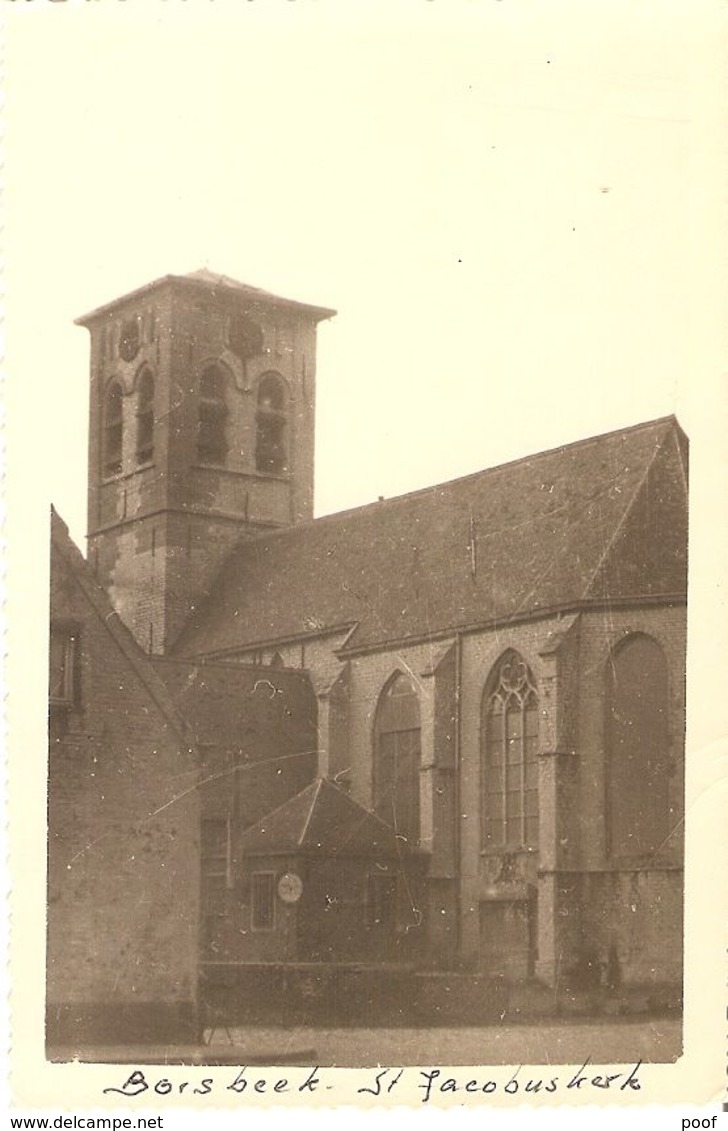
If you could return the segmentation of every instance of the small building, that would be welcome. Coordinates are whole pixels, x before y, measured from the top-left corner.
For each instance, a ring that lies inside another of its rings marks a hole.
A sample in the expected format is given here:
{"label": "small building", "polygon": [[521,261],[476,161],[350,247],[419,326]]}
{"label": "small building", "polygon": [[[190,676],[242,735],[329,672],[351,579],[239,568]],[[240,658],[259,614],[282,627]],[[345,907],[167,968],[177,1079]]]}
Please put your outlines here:
{"label": "small building", "polygon": [[303,962],[411,962],[418,958],[422,940],[421,879],[417,853],[388,824],[350,798],[340,787],[322,777],[245,831],[239,839],[241,885],[247,897],[241,904],[243,943],[236,946],[235,958],[251,961]]}
{"label": "small building", "polygon": [[200,878],[199,830],[200,826],[199,767],[186,724],[149,661],[121,621],[55,512],[51,531],[49,808],[46,1031],[49,1047],[142,1040],[193,1039],[197,1033]]}

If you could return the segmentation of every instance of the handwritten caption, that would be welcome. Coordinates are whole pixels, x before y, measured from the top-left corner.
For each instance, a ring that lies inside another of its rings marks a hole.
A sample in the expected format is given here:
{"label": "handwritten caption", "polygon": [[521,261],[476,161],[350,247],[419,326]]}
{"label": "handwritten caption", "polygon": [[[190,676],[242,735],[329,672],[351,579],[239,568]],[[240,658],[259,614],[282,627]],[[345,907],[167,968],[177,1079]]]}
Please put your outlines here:
{"label": "handwritten caption", "polygon": [[270,1077],[246,1066],[232,1069],[229,1077],[202,1076],[198,1079],[173,1080],[165,1076],[154,1077],[147,1069],[135,1068],[121,1085],[104,1087],[103,1094],[116,1094],[129,1098],[152,1095],[177,1097],[184,1094],[195,1096],[219,1095],[226,1092],[249,1097],[291,1094],[308,1095],[333,1091],[359,1094],[366,1098],[383,1099],[409,1086],[414,1087],[421,1103],[425,1104],[440,1097],[475,1095],[521,1096],[574,1091],[641,1091],[640,1075],[641,1060],[628,1070],[595,1072],[588,1058],[577,1071],[558,1074],[533,1075],[522,1066],[504,1069],[501,1074],[486,1070],[481,1077],[471,1072],[458,1076],[438,1068],[380,1068],[358,1072],[355,1085],[342,1083],[333,1071],[315,1067],[285,1076]]}

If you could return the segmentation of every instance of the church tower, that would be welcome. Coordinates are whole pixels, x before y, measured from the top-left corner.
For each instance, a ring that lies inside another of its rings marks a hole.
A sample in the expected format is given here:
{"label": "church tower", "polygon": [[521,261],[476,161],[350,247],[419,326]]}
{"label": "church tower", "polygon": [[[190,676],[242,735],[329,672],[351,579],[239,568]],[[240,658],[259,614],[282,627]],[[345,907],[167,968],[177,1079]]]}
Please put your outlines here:
{"label": "church tower", "polygon": [[238,540],[262,531],[310,519],[313,513],[316,328],[335,311],[287,300],[204,270],[187,275],[163,277],[76,320],[91,333],[88,520],[89,560],[119,614],[145,651],[164,654],[171,646],[198,602],[205,596],[223,559]]}

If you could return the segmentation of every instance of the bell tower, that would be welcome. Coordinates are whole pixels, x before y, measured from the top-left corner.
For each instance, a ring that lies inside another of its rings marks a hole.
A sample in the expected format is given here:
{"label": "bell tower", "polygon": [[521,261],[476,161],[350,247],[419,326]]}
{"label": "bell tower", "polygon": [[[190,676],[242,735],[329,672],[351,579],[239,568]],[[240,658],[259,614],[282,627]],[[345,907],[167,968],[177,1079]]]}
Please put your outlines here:
{"label": "bell tower", "polygon": [[313,510],[316,326],[336,311],[285,299],[204,270],[184,276],[165,276],[76,320],[91,332],[91,356],[88,509],[88,556],[97,576],[122,619],[146,651],[164,654],[171,646],[198,602],[205,596],[225,556],[237,541],[265,530],[311,519]]}

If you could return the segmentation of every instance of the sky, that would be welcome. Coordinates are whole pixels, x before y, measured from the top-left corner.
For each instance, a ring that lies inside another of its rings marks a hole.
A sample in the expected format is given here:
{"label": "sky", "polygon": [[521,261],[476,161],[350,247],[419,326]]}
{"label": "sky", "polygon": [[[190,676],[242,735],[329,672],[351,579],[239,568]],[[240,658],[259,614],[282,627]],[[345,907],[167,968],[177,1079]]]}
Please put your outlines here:
{"label": "sky", "polygon": [[18,458],[27,458],[27,431],[42,435],[43,468],[34,461],[34,489],[60,509],[78,542],[84,541],[88,338],[73,318],[158,276],[206,267],[284,295],[336,308],[339,316],[319,330],[316,507],[321,514],[435,483],[538,450],[674,412],[688,431],[695,425],[694,383],[707,380],[706,340],[717,333],[717,305],[699,270],[713,237],[699,165],[714,158],[715,5],[696,2],[461,2],[194,2],[70,2],[13,8],[6,18],[7,295],[8,416],[18,426]]}

